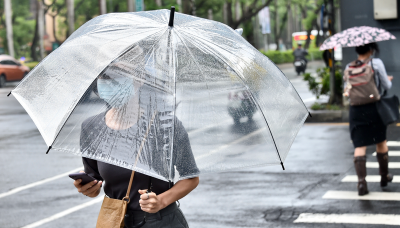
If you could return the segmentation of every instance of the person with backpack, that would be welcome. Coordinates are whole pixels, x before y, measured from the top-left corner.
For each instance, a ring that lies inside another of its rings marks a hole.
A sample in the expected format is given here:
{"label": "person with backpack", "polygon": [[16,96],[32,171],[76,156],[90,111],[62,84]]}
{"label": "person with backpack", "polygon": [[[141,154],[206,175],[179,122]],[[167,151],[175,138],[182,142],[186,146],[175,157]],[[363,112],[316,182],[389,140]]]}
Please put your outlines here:
{"label": "person with backpack", "polygon": [[358,46],[354,49],[358,55],[357,59],[347,65],[344,74],[345,90],[344,95],[350,97],[350,110],[349,117],[351,138],[355,148],[354,155],[354,162],[355,168],[358,178],[358,195],[363,195],[368,194],[368,190],[366,180],[366,148],[370,145],[376,145],[377,158],[379,165],[379,172],[381,176],[380,186],[383,187],[387,186],[387,183],[392,181],[393,175],[388,172],[388,150],[386,138],[386,133],[387,127],[383,122],[379,115],[376,103],[380,98],[381,92],[390,89],[392,85],[391,81],[393,77],[387,75],[384,64],[380,58],[373,58],[375,53],[379,53],[379,49],[376,43],[370,43],[362,46]]}

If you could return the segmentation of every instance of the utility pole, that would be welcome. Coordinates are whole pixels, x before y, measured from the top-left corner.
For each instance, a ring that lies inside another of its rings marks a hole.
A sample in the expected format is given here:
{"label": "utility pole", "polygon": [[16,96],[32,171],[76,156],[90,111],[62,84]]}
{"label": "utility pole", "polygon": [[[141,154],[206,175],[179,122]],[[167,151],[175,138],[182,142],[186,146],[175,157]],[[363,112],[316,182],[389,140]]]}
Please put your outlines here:
{"label": "utility pole", "polygon": [[134,0],[127,0],[128,8],[128,12],[134,12],[135,10],[135,4]]}
{"label": "utility pole", "polygon": [[157,7],[161,7],[162,5],[162,1],[160,0],[156,0],[156,3]]}
{"label": "utility pole", "polygon": [[[335,86],[336,88],[335,81],[335,66],[334,49],[329,49],[330,54],[329,65],[331,69],[330,82],[330,94],[329,103],[332,104],[337,103],[338,101],[336,97],[336,93]],[[329,0],[328,3],[328,10],[327,8],[328,14],[328,19],[329,35],[332,36],[335,34],[335,13],[334,2],[333,0]]]}
{"label": "utility pole", "polygon": [[66,5],[67,3],[67,11],[68,29],[68,36],[69,36],[73,33],[75,29],[74,22],[74,0],[67,0]]}
{"label": "utility pole", "polygon": [[106,0],[99,0],[99,9],[100,9],[99,13],[100,15],[105,14],[107,13],[106,2]]}
{"label": "utility pole", "polygon": [[38,22],[38,33],[39,41],[40,57],[42,61],[44,58],[44,40],[43,42],[44,36],[44,10],[42,0],[37,0],[37,4]]}
{"label": "utility pole", "polygon": [[13,42],[13,38],[12,19],[12,10],[11,1],[9,0],[4,0],[4,4],[6,20],[6,28],[7,38],[8,48],[8,52],[10,56],[15,57],[14,46]]}

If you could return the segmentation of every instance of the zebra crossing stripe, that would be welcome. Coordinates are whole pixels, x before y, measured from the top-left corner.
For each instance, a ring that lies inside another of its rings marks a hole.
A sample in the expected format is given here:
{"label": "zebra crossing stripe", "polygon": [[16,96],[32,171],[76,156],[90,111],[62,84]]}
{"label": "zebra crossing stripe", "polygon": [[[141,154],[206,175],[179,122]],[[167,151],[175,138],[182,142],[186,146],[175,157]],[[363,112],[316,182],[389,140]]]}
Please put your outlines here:
{"label": "zebra crossing stripe", "polygon": [[[357,175],[347,175],[340,181],[343,182],[358,182],[358,178]],[[380,182],[381,176],[379,175],[367,175],[366,180],[368,182]],[[400,183],[400,176],[394,176],[392,182],[395,183]]]}
{"label": "zebra crossing stripe", "polygon": [[[389,169],[399,169],[400,167],[400,162],[389,162]],[[366,162],[366,167],[369,168],[379,168],[379,163],[377,162]]]}
{"label": "zebra crossing stripe", "polygon": [[372,200],[393,201],[400,201],[400,193],[396,192],[369,192],[369,194],[362,196],[358,196],[358,192],[356,191],[329,191],[325,193],[325,195],[321,198],[326,199],[332,199],[353,200]]}
{"label": "zebra crossing stripe", "polygon": [[388,141],[387,143],[387,147],[388,146],[400,147],[400,141]]}
{"label": "zebra crossing stripe", "polygon": [[390,225],[400,225],[400,215],[392,214],[336,214],[306,213],[301,213],[298,218],[293,223],[324,223],[357,224],[369,224]]}
{"label": "zebra crossing stripe", "polygon": [[[400,151],[389,151],[389,157],[392,156],[400,156]],[[376,156],[376,152],[375,151],[372,155],[372,156]]]}

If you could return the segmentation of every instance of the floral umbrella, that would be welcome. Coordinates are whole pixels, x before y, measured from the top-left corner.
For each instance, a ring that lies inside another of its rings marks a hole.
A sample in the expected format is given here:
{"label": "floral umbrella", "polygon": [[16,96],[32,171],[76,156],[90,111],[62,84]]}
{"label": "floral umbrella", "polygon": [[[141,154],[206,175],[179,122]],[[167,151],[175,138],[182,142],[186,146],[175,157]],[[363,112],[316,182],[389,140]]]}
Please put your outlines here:
{"label": "floral umbrella", "polygon": [[362,26],[360,27],[355,27],[347,29],[330,37],[324,41],[320,48],[322,50],[332,49],[336,47],[350,47],[361,46],[370,43],[389,40],[397,38],[387,31],[383,29],[379,28],[375,28],[367,26]]}

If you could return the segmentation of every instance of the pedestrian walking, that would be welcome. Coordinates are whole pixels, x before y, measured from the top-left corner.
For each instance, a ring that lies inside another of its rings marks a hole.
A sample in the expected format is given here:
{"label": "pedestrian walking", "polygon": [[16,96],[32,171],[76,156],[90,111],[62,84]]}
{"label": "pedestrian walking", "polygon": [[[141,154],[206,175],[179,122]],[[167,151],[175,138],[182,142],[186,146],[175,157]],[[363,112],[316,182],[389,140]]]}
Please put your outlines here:
{"label": "pedestrian walking", "polygon": [[373,57],[380,52],[377,43],[369,43],[355,48],[358,58],[346,66],[344,78],[345,80],[345,87],[344,96],[350,96],[350,103],[351,103],[349,116],[351,137],[354,147],[354,163],[356,172],[358,176],[358,195],[363,195],[368,194],[368,190],[366,180],[366,148],[370,145],[376,145],[377,158],[379,165],[379,172],[381,176],[380,186],[383,187],[387,186],[387,183],[392,181],[393,175],[388,172],[388,148],[386,138],[387,127],[381,119],[375,102],[379,101],[381,92],[391,89],[393,76],[388,76],[383,63],[381,59]]}
{"label": "pedestrian walking", "polygon": [[[134,179],[130,181],[132,170],[89,158],[82,157],[84,168],[84,172],[98,180],[81,186],[82,179],[75,180],[74,185],[79,192],[89,197],[98,197],[104,180],[104,192],[108,198],[123,200],[126,194],[130,199],[124,221],[125,228],[142,227],[166,227],[187,228],[188,225],[185,218],[175,202],[187,195],[199,184],[198,176],[178,181],[173,187],[171,182],[167,182],[139,172],[134,173]],[[143,116],[143,110],[139,107],[140,99],[144,99],[151,88],[131,78],[123,77],[119,75],[122,69],[118,68],[118,64],[112,64],[97,80],[96,92],[110,107],[107,111],[89,118],[82,123],[80,150],[90,154],[100,151],[107,153],[117,150],[121,153],[127,153],[131,150],[137,150],[132,142],[141,137],[137,136],[139,121]],[[188,134],[179,120],[175,118],[175,133],[174,140],[179,143],[174,144],[173,155],[173,165],[182,177],[188,174],[199,174],[191,149]],[[166,170],[161,165],[164,161],[157,143],[163,141],[163,136],[154,132],[157,130],[150,130],[144,137],[145,146],[148,150],[137,157],[151,157],[151,168],[160,174]],[[117,135],[123,135],[123,137],[114,137]],[[160,113],[154,118],[159,118]],[[152,134],[151,139],[147,134]],[[101,227],[98,220],[98,227]]]}

